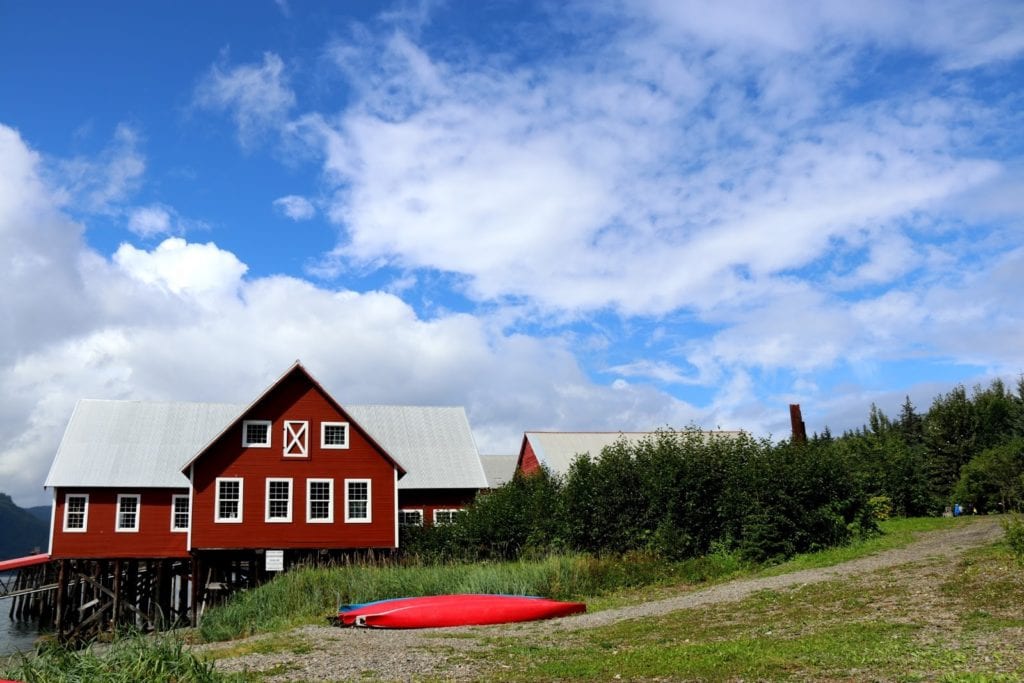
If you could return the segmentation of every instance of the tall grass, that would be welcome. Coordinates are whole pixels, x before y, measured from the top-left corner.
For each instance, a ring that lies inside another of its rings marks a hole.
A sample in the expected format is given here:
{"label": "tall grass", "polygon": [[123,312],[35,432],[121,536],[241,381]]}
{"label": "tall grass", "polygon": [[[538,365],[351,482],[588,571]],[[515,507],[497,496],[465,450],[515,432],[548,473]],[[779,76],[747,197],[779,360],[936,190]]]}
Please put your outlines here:
{"label": "tall grass", "polygon": [[197,683],[210,683],[229,680],[215,671],[213,663],[204,661],[184,648],[181,640],[170,636],[152,637],[132,635],[119,638],[108,646],[92,646],[79,650],[68,648],[55,644],[43,647],[36,656],[20,655],[5,667],[0,667],[0,678],[8,678],[31,683],[45,683],[61,681],[78,681],[94,683],[135,683],[142,681],[157,683],[175,683],[181,681],[193,681]]}
{"label": "tall grass", "polygon": [[237,596],[225,605],[209,610],[202,619],[200,633],[205,641],[220,641],[319,621],[334,614],[338,605],[398,597],[461,593],[482,593],[535,595],[559,599],[579,599],[668,580],[692,582],[701,582],[736,570],[740,562],[733,556],[724,554],[673,563],[646,553],[631,553],[625,555],[599,558],[583,554],[552,555],[541,560],[467,564],[457,563],[409,566],[388,566],[356,564],[330,568],[301,568],[279,576],[263,586]]}

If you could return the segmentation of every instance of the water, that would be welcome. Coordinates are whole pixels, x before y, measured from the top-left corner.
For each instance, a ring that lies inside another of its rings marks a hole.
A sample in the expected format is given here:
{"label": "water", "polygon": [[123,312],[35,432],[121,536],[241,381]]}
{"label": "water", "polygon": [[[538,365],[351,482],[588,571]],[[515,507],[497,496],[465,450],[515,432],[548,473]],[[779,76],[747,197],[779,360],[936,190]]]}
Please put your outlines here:
{"label": "water", "polygon": [[18,622],[8,619],[9,601],[0,599],[0,657],[18,652],[25,652],[32,651],[35,641],[40,634],[34,622]]}

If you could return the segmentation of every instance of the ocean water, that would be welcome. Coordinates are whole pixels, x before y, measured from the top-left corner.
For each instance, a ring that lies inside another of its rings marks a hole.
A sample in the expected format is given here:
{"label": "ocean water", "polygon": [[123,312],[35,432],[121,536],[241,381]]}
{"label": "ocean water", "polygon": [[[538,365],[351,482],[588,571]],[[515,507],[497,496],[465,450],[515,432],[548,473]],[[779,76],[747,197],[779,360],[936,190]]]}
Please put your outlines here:
{"label": "ocean water", "polygon": [[39,634],[36,625],[32,622],[16,622],[8,619],[8,611],[10,607],[8,600],[0,600],[0,657],[18,652],[31,651]]}

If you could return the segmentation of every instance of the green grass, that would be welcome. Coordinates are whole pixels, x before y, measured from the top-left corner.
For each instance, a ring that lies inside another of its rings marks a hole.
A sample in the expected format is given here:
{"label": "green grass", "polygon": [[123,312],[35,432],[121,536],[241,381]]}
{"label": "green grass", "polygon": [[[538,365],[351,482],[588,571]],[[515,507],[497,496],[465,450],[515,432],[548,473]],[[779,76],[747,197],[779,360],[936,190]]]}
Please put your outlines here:
{"label": "green grass", "polygon": [[578,679],[592,680],[669,678],[675,680],[844,680],[947,681],[951,683],[1007,683],[1024,681],[1024,576],[1006,543],[969,552],[952,568],[930,563],[898,567],[857,578],[780,591],[762,591],[742,601],[681,611],[655,618],[631,620],[596,629],[560,634],[555,644],[517,638],[491,639],[490,648],[476,655],[485,679],[514,680]]}
{"label": "green grass", "polygon": [[918,533],[970,522],[966,519],[892,519],[882,523],[883,534],[844,547],[800,556],[782,564],[765,568],[743,563],[735,553],[718,552],[709,556],[673,563],[640,552],[621,557],[598,558],[580,554],[558,555],[535,561],[414,566],[349,565],[332,568],[308,568],[291,571],[254,590],[239,594],[225,605],[207,611],[201,625],[201,637],[207,641],[223,641],[255,634],[285,630],[302,624],[321,623],[342,603],[357,603],[402,596],[454,593],[496,593],[538,595],[558,599],[586,600],[593,611],[671,595],[743,576],[784,573],[815,567],[828,566],[910,543]]}
{"label": "green grass", "polygon": [[204,660],[185,649],[181,639],[169,636],[155,638],[136,635],[117,638],[110,645],[98,646],[94,645],[81,650],[67,649],[54,644],[46,647],[34,656],[21,655],[0,670],[0,676],[30,683],[44,683],[74,681],[97,683],[135,683],[142,681],[157,683],[175,683],[181,681],[193,681],[197,683],[214,683],[239,679],[224,676],[215,671],[213,664]]}

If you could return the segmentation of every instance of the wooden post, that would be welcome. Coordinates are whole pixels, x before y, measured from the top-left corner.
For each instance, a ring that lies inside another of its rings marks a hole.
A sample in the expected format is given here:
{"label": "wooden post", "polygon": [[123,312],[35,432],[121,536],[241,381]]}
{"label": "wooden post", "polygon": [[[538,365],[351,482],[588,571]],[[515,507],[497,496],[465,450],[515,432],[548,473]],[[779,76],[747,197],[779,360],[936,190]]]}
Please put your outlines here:
{"label": "wooden post", "polygon": [[122,582],[122,563],[120,558],[114,560],[112,585],[113,597],[113,606],[111,618],[112,624],[112,629],[116,631],[118,625],[121,620],[122,604],[122,593],[123,589]]}
{"label": "wooden post", "polygon": [[54,629],[59,638],[65,625],[64,613],[66,608],[67,598],[67,560],[63,559],[59,561],[57,583],[56,606]]}
{"label": "wooden post", "polygon": [[194,554],[192,559],[191,594],[191,625],[194,627],[198,626],[200,587],[201,567],[200,555]]}

